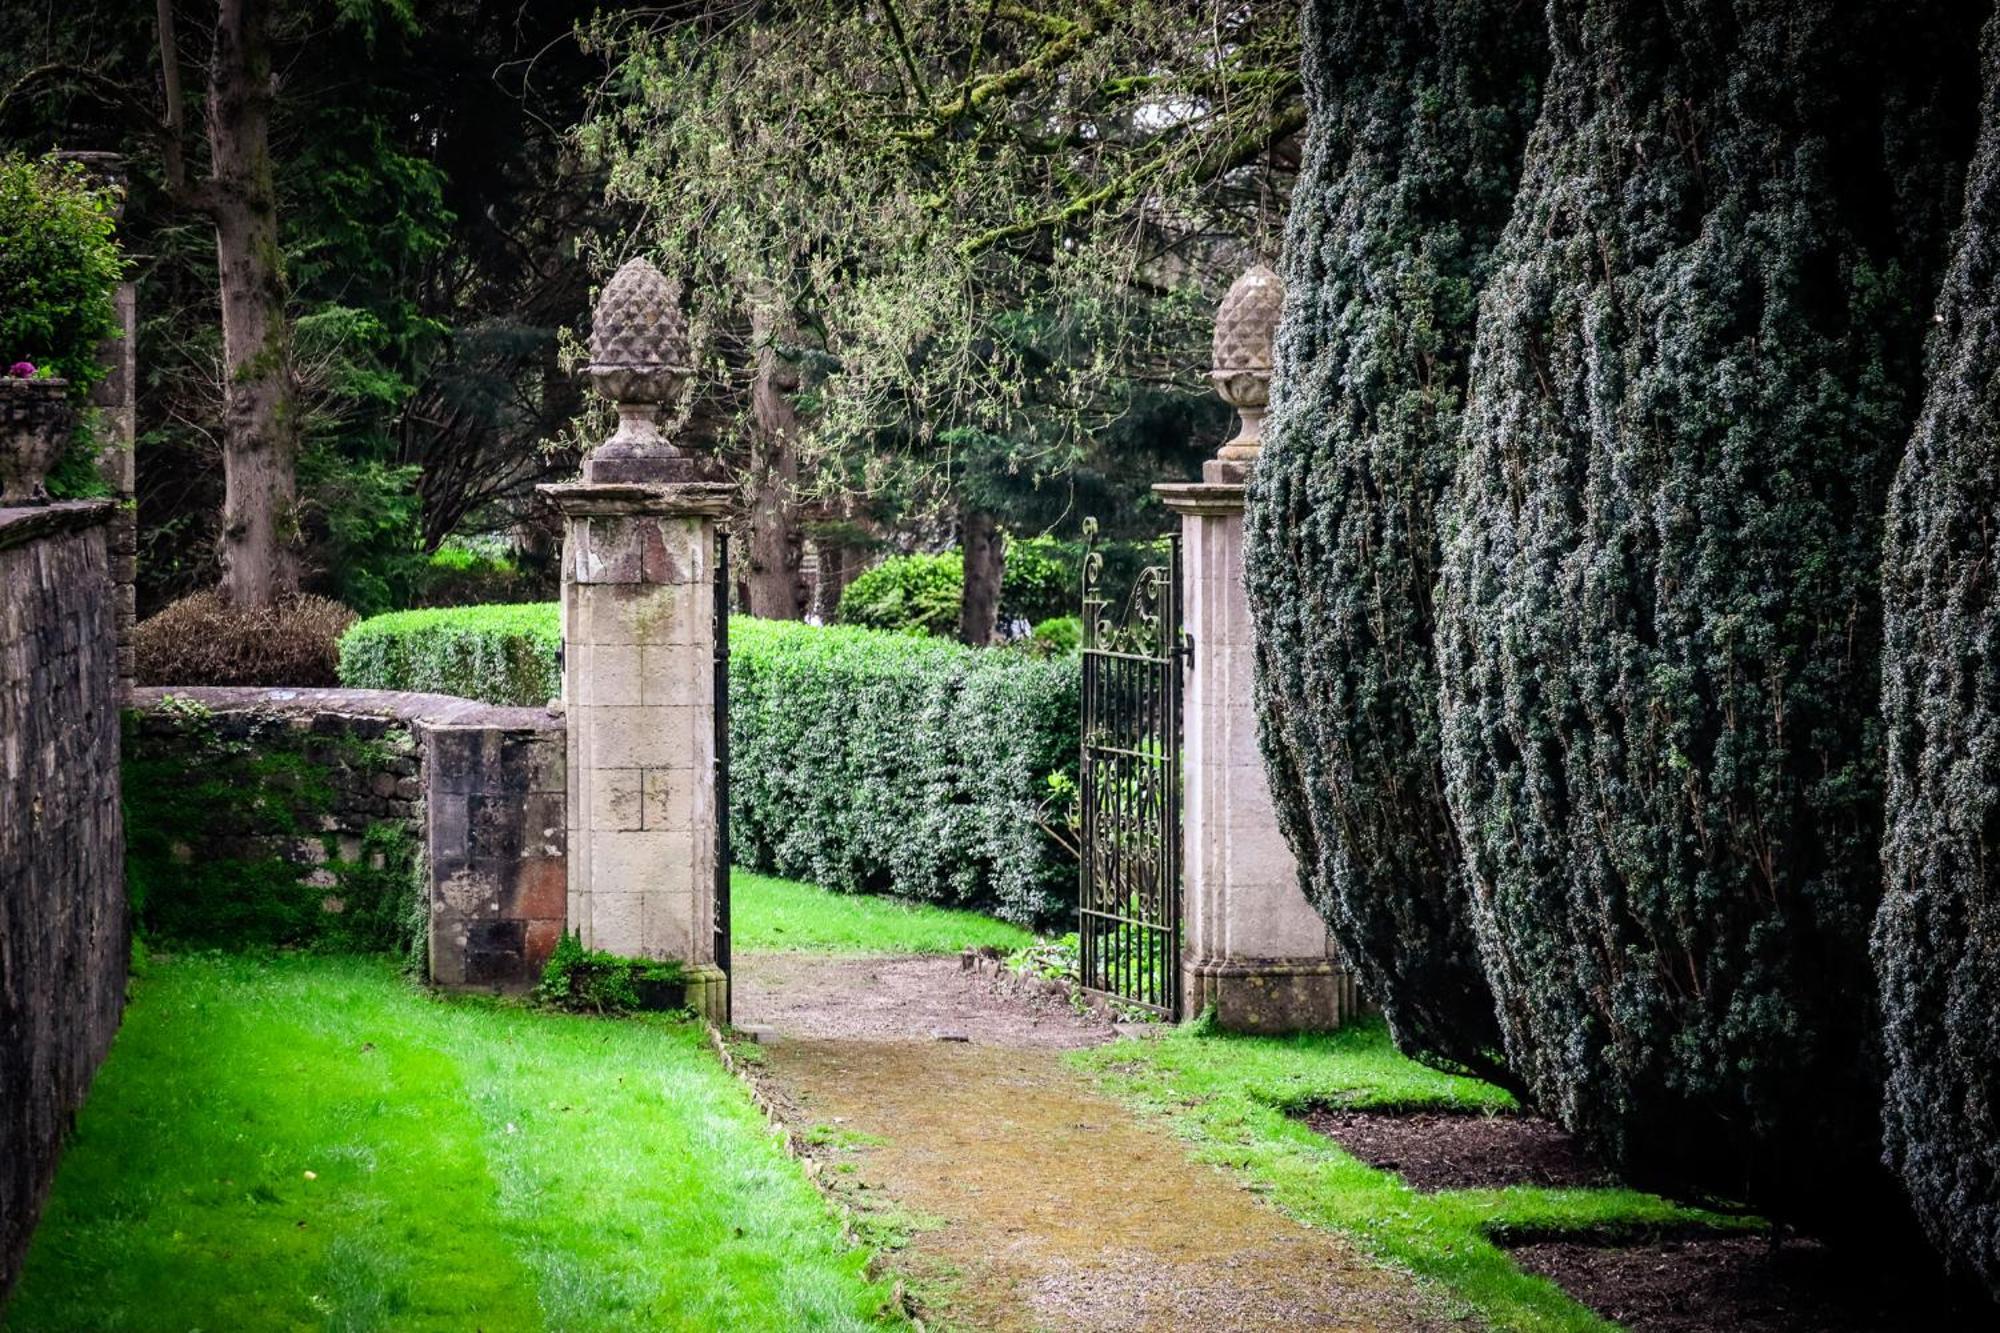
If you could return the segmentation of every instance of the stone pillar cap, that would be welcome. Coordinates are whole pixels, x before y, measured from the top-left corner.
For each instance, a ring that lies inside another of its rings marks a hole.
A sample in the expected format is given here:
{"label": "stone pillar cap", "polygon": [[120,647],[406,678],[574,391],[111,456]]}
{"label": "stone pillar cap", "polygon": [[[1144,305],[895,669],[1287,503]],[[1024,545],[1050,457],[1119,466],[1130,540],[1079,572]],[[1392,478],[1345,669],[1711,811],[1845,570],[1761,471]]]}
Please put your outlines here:
{"label": "stone pillar cap", "polygon": [[584,481],[537,486],[537,493],[550,498],[566,516],[687,516],[724,517],[731,512],[737,493],[736,486],[721,482],[665,482],[657,483]]}
{"label": "stone pillar cap", "polygon": [[1156,483],[1152,489],[1170,511],[1184,515],[1209,516],[1223,516],[1242,513],[1245,507],[1245,485],[1240,481],[1218,481],[1207,480],[1199,482]]}

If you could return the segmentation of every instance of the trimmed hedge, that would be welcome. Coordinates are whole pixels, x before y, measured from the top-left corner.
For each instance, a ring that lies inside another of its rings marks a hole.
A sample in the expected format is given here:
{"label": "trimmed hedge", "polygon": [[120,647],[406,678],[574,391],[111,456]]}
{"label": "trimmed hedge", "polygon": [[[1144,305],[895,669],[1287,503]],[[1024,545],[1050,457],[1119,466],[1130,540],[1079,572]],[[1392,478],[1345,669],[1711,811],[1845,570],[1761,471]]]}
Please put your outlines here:
{"label": "trimmed hedge", "polygon": [[356,620],[355,612],[335,601],[311,595],[298,595],[269,607],[239,609],[226,602],[218,591],[210,589],[187,595],[137,624],[134,633],[135,675],[140,685],[175,686],[212,685],[318,687],[336,683],[339,639]]}
{"label": "trimmed hedge", "polygon": [[[1067,910],[1074,896],[1074,868],[1038,822],[1051,773],[1075,778],[1080,700],[1079,659],[969,648],[948,641],[894,633],[737,617],[731,621],[731,804],[733,852],[739,864],[844,891],[872,891],[986,910],[1018,923],[1048,922]],[[544,604],[395,613],[360,622],[342,641],[341,683],[362,688],[441,691],[501,704],[537,704],[559,692],[557,608]]]}
{"label": "trimmed hedge", "polygon": [[983,909],[1023,924],[1049,921],[1067,908],[1074,896],[1074,871],[1037,822],[1050,773],[1075,777],[1081,682],[1079,660],[975,649],[943,641],[833,627],[741,619],[731,622],[731,846],[739,863],[842,891],[873,891]]}
{"label": "trimmed hedge", "polygon": [[559,614],[555,602],[413,610],[379,615],[359,622],[339,640],[339,683],[355,688],[433,692],[499,704],[529,706],[543,704],[560,693],[561,680],[557,657],[561,641]]}

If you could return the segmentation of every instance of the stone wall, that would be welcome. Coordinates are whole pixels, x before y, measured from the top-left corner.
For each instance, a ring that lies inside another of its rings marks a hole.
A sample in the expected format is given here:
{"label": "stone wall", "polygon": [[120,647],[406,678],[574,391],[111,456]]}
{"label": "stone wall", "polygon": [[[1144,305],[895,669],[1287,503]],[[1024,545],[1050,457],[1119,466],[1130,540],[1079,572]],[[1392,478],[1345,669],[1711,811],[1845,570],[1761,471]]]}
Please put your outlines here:
{"label": "stone wall", "polygon": [[13,1282],[65,1135],[118,1026],[125,991],[129,938],[122,865],[118,755],[115,602],[105,530],[115,506],[94,502],[0,511],[0,874],[0,1297]]}
{"label": "stone wall", "polygon": [[334,689],[149,688],[135,691],[128,726],[127,780],[137,909],[149,930],[168,938],[405,950],[439,984],[517,989],[533,984],[564,926],[563,722],[540,709],[500,708],[439,695]]}

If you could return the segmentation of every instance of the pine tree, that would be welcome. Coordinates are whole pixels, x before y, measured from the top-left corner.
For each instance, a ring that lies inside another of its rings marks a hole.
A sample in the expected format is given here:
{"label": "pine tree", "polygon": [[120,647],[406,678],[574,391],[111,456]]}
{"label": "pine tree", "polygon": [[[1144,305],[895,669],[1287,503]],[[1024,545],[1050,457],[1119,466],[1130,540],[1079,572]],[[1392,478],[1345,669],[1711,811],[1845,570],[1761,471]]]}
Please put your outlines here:
{"label": "pine tree", "polygon": [[1885,640],[1883,698],[1888,747],[1888,815],[1884,844],[1885,894],[1873,935],[1889,1074],[1884,1116],[1888,1159],[1901,1174],[1927,1232],[1955,1264],[1977,1275],[2000,1296],[2000,944],[2000,596],[1993,563],[2000,512],[2000,120],[2000,16],[1988,26],[1984,47],[1985,101],[1956,252],[1941,294],[1926,403],[1892,493],[1884,564]]}
{"label": "pine tree", "polygon": [[1966,43],[1944,32],[1957,8],[1806,0],[1700,0],[1668,7],[1554,0],[1549,11],[1553,64],[1495,275],[1485,288],[1440,589],[1440,675],[1447,789],[1471,870],[1474,921],[1512,1067],[1542,1104],[1636,1177],[1702,1185],[1783,1211],[1852,1203],[1878,1183],[1868,926],[1880,894],[1879,554],[1887,486],[1916,410],[1922,340],[1955,193],[1947,108]]}
{"label": "pine tree", "polygon": [[1258,636],[1257,681],[1263,745],[1281,822],[1302,868],[1305,886],[1406,1053],[1505,1080],[1492,1004],[1472,943],[1456,836],[1444,800],[1436,711],[1432,595],[1440,554],[1434,514],[1452,473],[1479,286],[1510,207],[1545,52],[1542,29],[1509,0],[1377,0],[1359,5],[1318,0],[1306,6],[1304,40],[1310,134],[1285,246],[1290,305],[1280,334],[1269,439],[1252,481],[1247,519],[1248,584]]}

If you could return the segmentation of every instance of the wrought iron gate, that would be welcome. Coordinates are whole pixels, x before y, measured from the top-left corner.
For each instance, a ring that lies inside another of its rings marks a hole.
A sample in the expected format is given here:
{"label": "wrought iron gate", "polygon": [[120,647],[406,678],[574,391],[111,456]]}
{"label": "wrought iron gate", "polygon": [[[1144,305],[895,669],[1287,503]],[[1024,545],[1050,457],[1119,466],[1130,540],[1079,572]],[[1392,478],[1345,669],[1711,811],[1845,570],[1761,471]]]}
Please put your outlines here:
{"label": "wrought iron gate", "polygon": [[1082,573],[1083,654],[1082,733],[1079,779],[1081,814],[1079,928],[1080,975],[1083,988],[1178,1019],[1181,1015],[1181,676],[1189,652],[1181,622],[1181,550],[1179,536],[1169,537],[1167,560],[1141,569],[1124,599],[1114,599],[1103,589],[1104,563],[1094,518],[1085,522],[1086,553]]}
{"label": "wrought iron gate", "polygon": [[730,566],[728,533],[718,528],[715,541],[716,558],[713,611],[713,694],[716,843],[714,874],[714,959],[725,976],[723,1026],[731,1024],[733,1005],[733,971],[731,957],[731,860],[729,794],[729,656]]}

